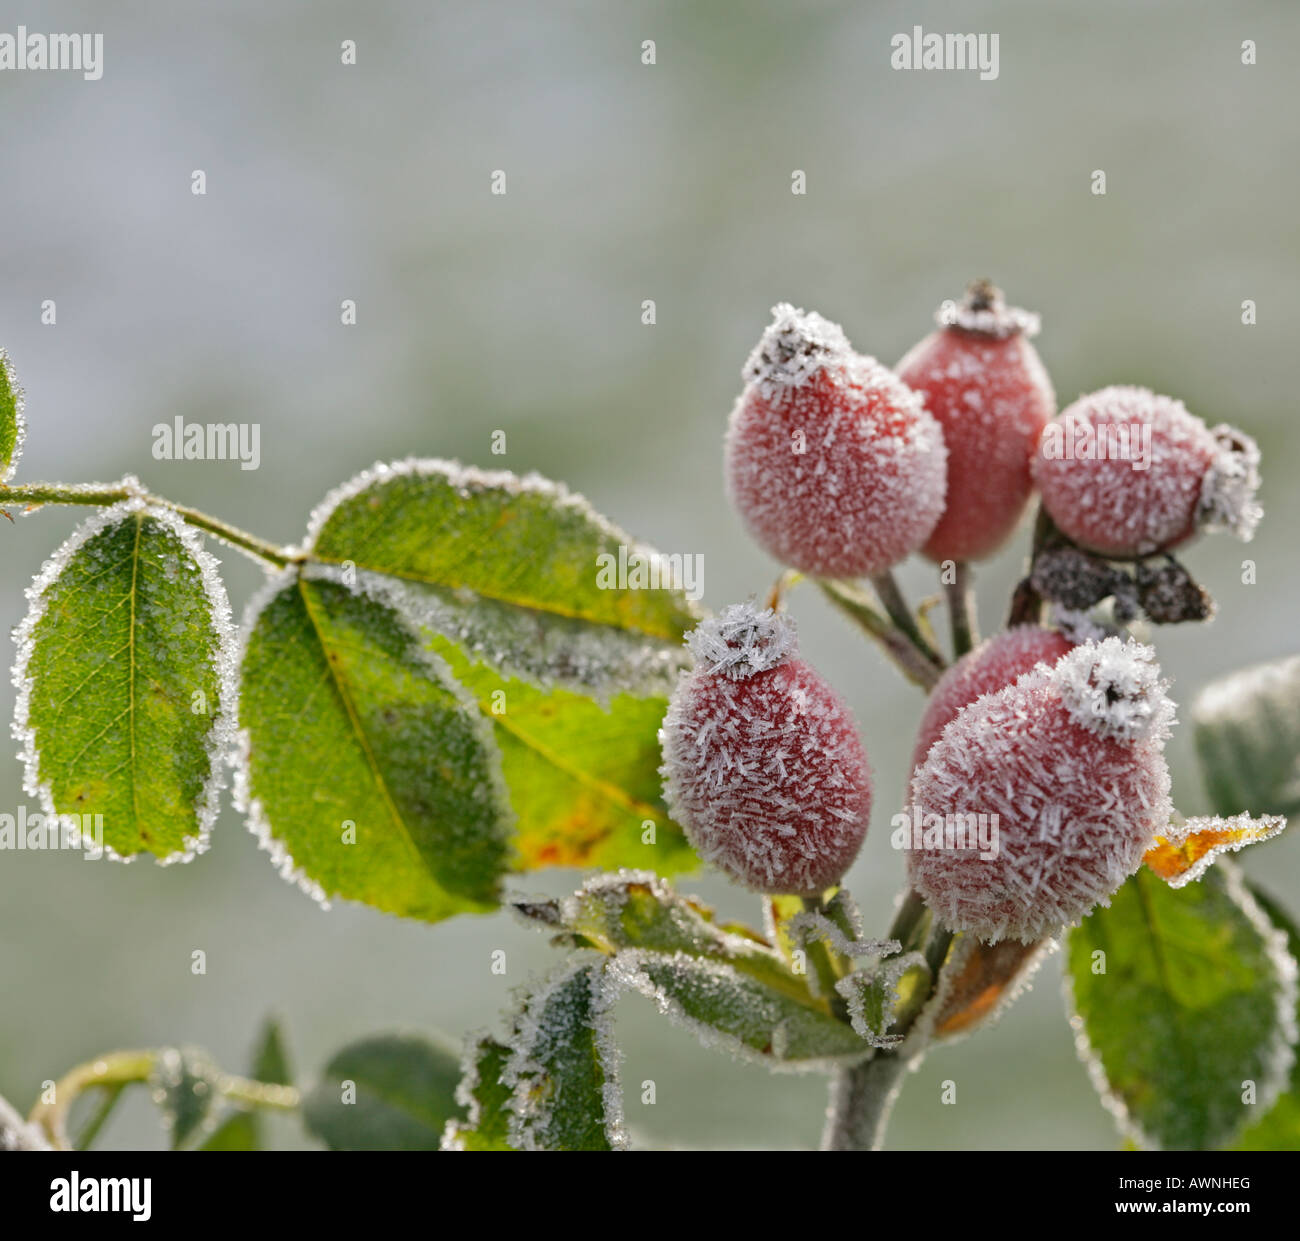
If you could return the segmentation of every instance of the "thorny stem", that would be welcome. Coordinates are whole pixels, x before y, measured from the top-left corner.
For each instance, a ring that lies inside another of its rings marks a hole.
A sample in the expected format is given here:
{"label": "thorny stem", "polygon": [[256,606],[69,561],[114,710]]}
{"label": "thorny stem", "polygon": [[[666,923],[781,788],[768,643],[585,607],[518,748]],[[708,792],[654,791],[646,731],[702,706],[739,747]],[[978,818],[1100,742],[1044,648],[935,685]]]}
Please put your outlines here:
{"label": "thorny stem", "polygon": [[[53,1086],[53,1102],[39,1102],[30,1112],[29,1123],[38,1126],[52,1146],[60,1150],[73,1150],[67,1129],[67,1121],[74,1102],[87,1088],[104,1087],[119,1092],[125,1085],[149,1082],[158,1061],[159,1053],[151,1049],[113,1052],[72,1069]],[[299,1092],[292,1087],[261,1082],[223,1073],[216,1081],[217,1094],[229,1101],[243,1106],[292,1111],[299,1106]],[[93,1119],[83,1143],[93,1136],[107,1115],[107,1108],[101,1108],[101,1113]]]}
{"label": "thorny stem", "polygon": [[222,541],[263,561],[282,568],[297,559],[288,549],[279,547],[218,519],[127,484],[93,484],[74,486],[37,483],[15,487],[0,487],[0,506],[22,505],[30,509],[49,504],[79,505],[105,507],[133,498],[141,499],[147,504],[168,509],[190,525],[211,534]]}
{"label": "thorny stem", "polygon": [[818,579],[818,586],[829,600],[877,642],[906,678],[927,691],[937,683],[942,671],[941,665],[926,657],[918,647],[884,615],[878,611],[873,602],[860,590],[848,583],[827,579]]}
{"label": "thorny stem", "polygon": [[975,603],[971,569],[967,561],[956,561],[953,578],[944,582],[948,602],[954,658],[958,658],[970,652],[979,641],[975,610]]}
{"label": "thorny stem", "polygon": [[892,571],[888,569],[871,577],[871,583],[893,624],[900,630],[925,658],[942,670],[944,660],[941,655],[926,639],[918,626],[916,618],[907,603]]}

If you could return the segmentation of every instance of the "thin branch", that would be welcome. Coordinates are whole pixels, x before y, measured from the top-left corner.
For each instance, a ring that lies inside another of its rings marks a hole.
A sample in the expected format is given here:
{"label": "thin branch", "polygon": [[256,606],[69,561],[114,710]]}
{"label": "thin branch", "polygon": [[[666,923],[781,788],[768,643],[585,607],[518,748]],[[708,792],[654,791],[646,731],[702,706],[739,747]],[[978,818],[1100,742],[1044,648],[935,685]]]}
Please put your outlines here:
{"label": "thin branch", "polygon": [[890,619],[929,661],[942,670],[944,663],[942,655],[924,636],[911,609],[905,599],[891,569],[870,577],[870,581]]}
{"label": "thin branch", "polygon": [[952,581],[945,580],[944,585],[948,603],[954,658],[959,658],[972,650],[979,640],[972,572],[967,561],[956,561]]}
{"label": "thin branch", "polygon": [[871,599],[855,587],[847,583],[826,579],[818,579],[818,585],[827,599],[878,643],[907,679],[929,691],[940,678],[942,667],[926,657],[888,618],[878,611]]}

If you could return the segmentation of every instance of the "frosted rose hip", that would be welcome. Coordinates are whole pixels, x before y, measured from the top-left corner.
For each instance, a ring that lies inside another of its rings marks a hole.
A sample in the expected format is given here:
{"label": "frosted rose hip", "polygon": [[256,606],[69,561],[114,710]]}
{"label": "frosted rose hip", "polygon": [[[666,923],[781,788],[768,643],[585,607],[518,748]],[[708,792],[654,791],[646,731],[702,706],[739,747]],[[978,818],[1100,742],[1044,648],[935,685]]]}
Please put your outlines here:
{"label": "frosted rose hip", "polygon": [[872,790],[869,766],[850,713],[836,693],[798,656],[793,622],[785,616],[744,604],[731,606],[688,636],[696,667],[679,681],[660,732],[666,803],[699,854],[745,886],[763,892],[815,895],[836,884],[855,859],[868,827]]}
{"label": "frosted rose hip", "polygon": [[1115,557],[1142,556],[1176,547],[1201,530],[1227,529],[1248,541],[1262,515],[1257,501],[1259,452],[1252,438],[1224,424],[1211,429],[1176,400],[1139,387],[1112,386],[1079,398],[1042,431],[1032,466],[1047,512],[1065,535],[1090,550]]}
{"label": "frosted rose hip", "polygon": [[919,729],[912,761],[913,769],[923,761],[931,746],[962,709],[983,695],[1001,690],[1042,662],[1050,667],[1074,645],[1058,631],[1031,625],[1021,625],[1003,631],[988,639],[948,668],[932,690]]}
{"label": "frosted rose hip", "polygon": [[1055,397],[1049,377],[1030,339],[1038,331],[1038,316],[1005,305],[1000,291],[986,282],[976,282],[954,314],[936,316],[942,327],[913,347],[895,368],[903,382],[924,397],[927,409],[940,423],[948,451],[948,488],[943,513],[922,550],[935,561],[983,559],[996,551],[1016,528],[1031,494],[1030,460],[1042,429],[1055,413]]}
{"label": "frosted rose hip", "polygon": [[920,547],[932,530],[944,503],[946,451],[938,424],[923,408],[918,397],[884,366],[853,351],[839,326],[783,303],[743,371],[746,386],[731,415],[726,438],[726,473],[729,494],[751,535],[777,560],[809,574],[828,577],[860,577],[881,573]]}
{"label": "frosted rose hip", "polygon": [[[1111,638],[1074,647],[1051,668],[1041,667],[994,694],[985,695],[963,709],[946,728],[912,778],[907,860],[911,884],[946,926],[992,942],[1007,938],[1030,942],[1073,924],[1109,897],[1140,864],[1155,835],[1166,829],[1172,812],[1169,775],[1162,750],[1174,713],[1151,648]],[[968,844],[972,813],[997,826],[995,857],[982,857],[980,848],[960,848],[961,834],[945,834],[965,824]]]}

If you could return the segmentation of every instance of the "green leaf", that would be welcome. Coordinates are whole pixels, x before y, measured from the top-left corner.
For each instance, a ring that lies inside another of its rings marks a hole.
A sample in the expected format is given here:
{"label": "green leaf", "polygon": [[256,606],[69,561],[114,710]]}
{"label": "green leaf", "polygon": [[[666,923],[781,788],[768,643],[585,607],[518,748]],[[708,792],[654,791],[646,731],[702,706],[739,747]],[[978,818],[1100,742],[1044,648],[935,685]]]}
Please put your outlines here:
{"label": "green leaf", "polygon": [[6,351],[0,348],[0,483],[6,483],[12,478],[21,454],[25,433],[23,393],[17,384],[12,365]]}
{"label": "green leaf", "polygon": [[237,792],[253,827],[287,876],[321,899],[338,895],[384,911],[434,921],[456,913],[492,909],[507,862],[509,812],[492,732],[439,657],[423,649],[406,621],[383,602],[333,581],[316,580],[290,569],[270,583],[270,594],[252,604],[241,668],[240,722],[249,740]]}
{"label": "green leaf", "polygon": [[1211,804],[1217,813],[1229,817],[1243,810],[1255,815],[1300,813],[1300,655],[1246,668],[1208,685],[1197,698],[1193,708],[1195,740]]}
{"label": "green leaf", "polygon": [[513,1052],[502,1074],[502,1082],[511,1089],[508,1136],[511,1147],[524,1150],[606,1151],[625,1147],[617,1072],[617,1054],[613,1041],[609,1010],[613,996],[604,972],[604,963],[580,953],[530,993],[514,1023],[510,1044]]}
{"label": "green leaf", "polygon": [[308,1130],[334,1150],[437,1150],[445,1126],[458,1112],[455,1095],[461,1067],[455,1054],[422,1038],[400,1035],[384,1035],[366,1038],[345,1047],[328,1062],[320,1082],[303,1101],[303,1117]]}
{"label": "green leaf", "polygon": [[[1290,1076],[1285,1089],[1270,1108],[1248,1127],[1231,1148],[1235,1150],[1263,1150],[1294,1151],[1300,1148],[1300,1054],[1293,1060]],[[1251,893],[1273,925],[1286,936],[1287,949],[1293,960],[1300,959],[1300,930],[1293,919],[1268,895],[1252,884],[1250,888]],[[1300,1010],[1295,1018],[1300,1027]]]}
{"label": "green leaf", "polygon": [[207,1125],[218,1095],[219,1069],[203,1050],[195,1048],[168,1048],[159,1053],[150,1080],[155,1102],[161,1107],[173,1150],[180,1150]]}
{"label": "green leaf", "polygon": [[631,947],[669,955],[677,953],[723,962],[798,1005],[829,1017],[829,1003],[810,992],[807,975],[796,975],[785,957],[749,928],[716,925],[711,909],[678,893],[653,872],[626,870],[592,877],[572,896],[556,902],[517,902],[514,909],[541,926],[561,930],[581,944],[611,956]]}
{"label": "green leaf", "polygon": [[145,852],[165,861],[184,860],[207,847],[207,832],[216,815],[232,716],[228,606],[214,560],[202,548],[198,536],[171,514],[133,500],[111,507],[82,526],[46,564],[29,593],[31,608],[18,633],[16,733],[24,742],[27,793],[40,799],[45,815],[80,816],[63,822],[75,826],[111,856],[128,857]]}
{"label": "green leaf", "polygon": [[701,1042],[774,1069],[824,1068],[862,1058],[868,1050],[852,1027],[742,971],[736,964],[691,955],[685,952],[666,953],[626,948],[613,958],[608,969],[616,983],[652,998],[661,1011],[695,1033]]}
{"label": "green leaf", "polygon": [[644,551],[630,537],[597,515],[581,497],[535,475],[520,478],[506,472],[485,472],[438,460],[410,460],[372,468],[335,491],[312,516],[307,549],[314,560],[343,565],[451,592],[470,592],[478,598],[531,613],[536,625],[546,617],[574,619],[679,643],[684,630],[694,627],[697,615],[680,589],[609,588],[599,584],[597,556]]}
{"label": "green leaf", "polygon": [[1281,1087],[1294,1037],[1295,969],[1282,936],[1272,927],[1229,863],[1221,863],[1198,883],[1174,890],[1143,868],[1116,893],[1109,908],[1099,908],[1068,936],[1068,967],[1079,1047],[1098,1086],[1127,1133],[1145,1145],[1168,1149],[1208,1149],[1229,1141],[1250,1117],[1242,1098],[1247,1083],[1254,1083],[1259,1106],[1267,1108]]}
{"label": "green leaf", "polygon": [[445,659],[494,729],[517,823],[513,844],[513,869],[524,872],[555,866],[586,868],[649,867],[664,875],[697,869],[700,861],[678,825],[671,820],[663,803],[657,732],[667,707],[667,698],[619,694],[603,705],[585,696],[559,689],[543,690],[520,680],[504,678],[483,662],[471,662],[449,639],[424,631],[434,651]]}
{"label": "green leaf", "polygon": [[509,1141],[510,1107],[513,1089],[502,1080],[512,1053],[510,1048],[487,1036],[479,1036],[469,1041],[464,1062],[463,1074],[456,1096],[458,1102],[467,1109],[467,1119],[450,1121],[442,1141],[441,1150],[470,1151],[514,1151]]}
{"label": "green leaf", "polygon": [[251,1076],[256,1080],[267,1084],[292,1085],[293,1080],[284,1043],[283,1031],[279,1023],[271,1018],[264,1023],[259,1043],[251,1065]]}

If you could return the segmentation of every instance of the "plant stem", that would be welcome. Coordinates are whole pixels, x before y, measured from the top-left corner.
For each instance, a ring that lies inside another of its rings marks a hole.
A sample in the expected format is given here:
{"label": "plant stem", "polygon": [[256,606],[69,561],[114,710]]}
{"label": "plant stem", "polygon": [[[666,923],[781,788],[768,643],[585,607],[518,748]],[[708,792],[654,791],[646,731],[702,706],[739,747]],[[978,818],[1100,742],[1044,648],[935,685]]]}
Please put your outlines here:
{"label": "plant stem", "polygon": [[296,559],[288,549],[279,547],[218,519],[142,490],[135,484],[84,484],[68,485],[37,483],[15,487],[0,487],[0,505],[22,505],[33,508],[49,504],[78,505],[106,507],[135,497],[150,505],[167,509],[191,526],[204,531],[259,560],[284,568]]}
{"label": "plant stem", "polygon": [[[881,1050],[866,1060],[838,1072],[832,1082],[822,1146],[824,1150],[881,1150],[892,1106],[902,1086],[903,1075],[911,1064],[919,1061],[924,1051],[902,1054],[900,1050]],[[931,971],[930,996],[934,995],[954,934],[929,916],[930,912],[916,892],[909,891],[898,909],[887,936],[900,941],[905,952],[924,942],[924,954]]]}
{"label": "plant stem", "polygon": [[828,579],[818,579],[818,585],[824,595],[840,610],[875,640],[908,680],[928,691],[938,680],[942,670],[941,666],[925,656],[888,618],[879,612],[867,596],[851,584]]}
{"label": "plant stem", "polygon": [[[103,1123],[117,1092],[129,1084],[149,1082],[157,1063],[158,1053],[151,1050],[134,1050],[110,1053],[72,1069],[54,1085],[52,1102],[39,1102],[32,1110],[28,1121],[39,1127],[52,1145],[61,1151],[74,1149],[67,1128],[68,1117],[77,1098],[88,1089],[102,1086],[114,1092],[88,1126],[82,1141],[88,1141]],[[264,1083],[223,1073],[216,1081],[217,1092],[231,1102],[249,1107],[291,1110],[299,1105],[299,1092],[293,1087]]]}
{"label": "plant stem", "polygon": [[74,1146],[80,1150],[88,1150],[110,1115],[126,1087],[126,1083],[117,1083],[103,1088],[100,1100],[95,1110],[78,1134]]}
{"label": "plant stem", "polygon": [[970,652],[979,640],[971,569],[968,562],[958,560],[955,564],[953,581],[944,583],[948,601],[954,658],[958,658]]}
{"label": "plant stem", "polygon": [[892,622],[916,647],[924,657],[941,669],[945,665],[942,656],[926,639],[919,628],[916,618],[904,597],[891,569],[870,577],[871,583]]}

